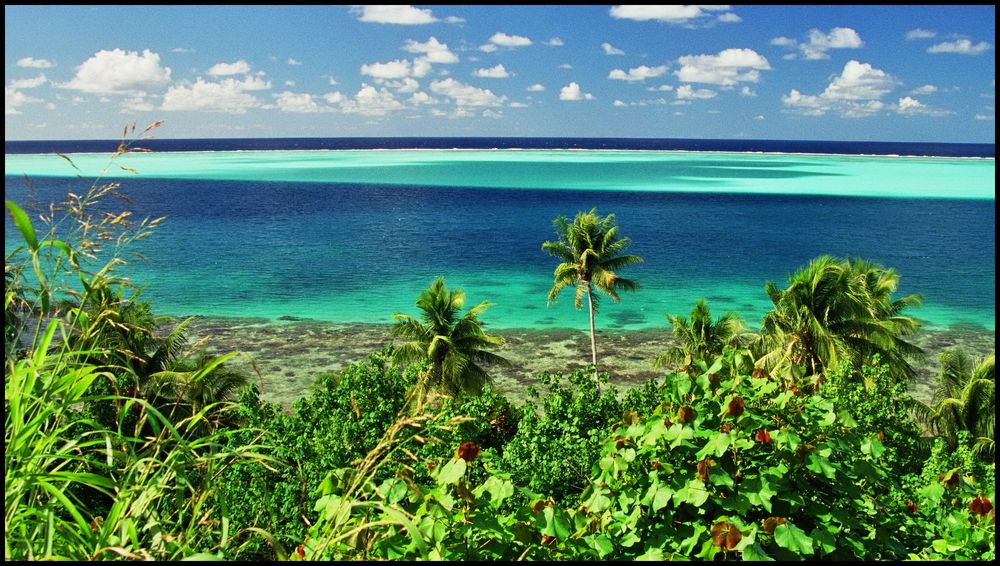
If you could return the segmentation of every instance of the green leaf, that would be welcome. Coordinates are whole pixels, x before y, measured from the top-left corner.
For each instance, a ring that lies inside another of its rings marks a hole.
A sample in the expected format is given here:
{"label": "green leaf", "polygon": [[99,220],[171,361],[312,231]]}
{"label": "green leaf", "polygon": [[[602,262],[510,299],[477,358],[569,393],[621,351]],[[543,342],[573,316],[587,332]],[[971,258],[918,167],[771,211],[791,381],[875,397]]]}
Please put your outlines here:
{"label": "green leaf", "polygon": [[596,551],[601,558],[613,552],[614,548],[613,544],[609,538],[603,533],[596,536],[591,536],[590,541],[591,541],[591,545]]}
{"label": "green leaf", "polygon": [[667,506],[673,493],[671,489],[665,485],[662,484],[658,486],[657,485],[655,493],[652,499],[651,508],[655,512]]}
{"label": "green leaf", "polygon": [[877,435],[873,435],[864,438],[861,445],[861,449],[864,454],[869,455],[876,459],[877,459],[881,456],[885,449],[883,444],[878,439]]}
{"label": "green leaf", "polygon": [[829,479],[835,479],[835,469],[827,458],[813,452],[809,454],[809,462],[806,466],[809,470],[823,475]]}
{"label": "green leaf", "polygon": [[225,559],[216,554],[209,553],[203,552],[197,552],[199,553],[192,554],[181,559],[181,561],[221,561]]}
{"label": "green leaf", "polygon": [[717,458],[721,457],[729,447],[731,443],[731,435],[728,433],[716,433],[716,435],[706,443],[704,447],[696,454],[696,458],[700,460],[705,458],[707,455],[712,454]]}
{"label": "green leaf", "polygon": [[543,516],[545,520],[545,525],[540,532],[545,535],[553,536],[561,542],[565,541],[572,533],[572,528],[569,519],[563,511],[557,510],[553,507],[545,507],[543,510]]}
{"label": "green leaf", "polygon": [[758,542],[743,549],[742,554],[743,561],[774,561],[774,558],[766,554],[760,546]]}
{"label": "green leaf", "polygon": [[820,526],[813,530],[810,536],[817,544],[819,555],[821,557],[831,553],[837,549],[836,542],[836,537],[824,527]]}
{"label": "green leaf", "polygon": [[480,496],[485,492],[489,492],[491,496],[491,504],[495,507],[499,505],[502,501],[510,497],[514,494],[514,486],[509,480],[505,480],[491,475],[483,484],[475,489],[474,492],[477,497]]}
{"label": "green leaf", "polygon": [[813,555],[813,550],[812,539],[803,531],[790,522],[786,522],[777,526],[774,531],[774,538],[776,543],[783,548],[787,549],[800,555]]}
{"label": "green leaf", "polygon": [[440,469],[437,477],[437,481],[439,486],[455,484],[464,477],[467,466],[465,459],[455,458],[451,458],[453,459]]}
{"label": "green leaf", "polygon": [[26,243],[31,251],[36,251],[38,248],[37,238],[29,217],[17,204],[9,200],[5,200],[5,202],[11,217]]}

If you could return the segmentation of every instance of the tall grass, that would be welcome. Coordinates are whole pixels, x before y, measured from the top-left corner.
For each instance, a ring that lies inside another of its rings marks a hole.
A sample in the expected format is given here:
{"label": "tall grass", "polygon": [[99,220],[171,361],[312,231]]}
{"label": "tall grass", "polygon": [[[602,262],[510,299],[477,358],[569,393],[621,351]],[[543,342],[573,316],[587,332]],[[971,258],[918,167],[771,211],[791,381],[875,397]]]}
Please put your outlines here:
{"label": "tall grass", "polygon": [[[238,431],[217,427],[218,415],[233,409],[228,402],[209,403],[179,418],[169,418],[136,391],[118,391],[116,376],[106,367],[92,363],[108,352],[80,347],[112,319],[112,309],[90,309],[111,289],[132,288],[130,281],[117,273],[129,243],[149,235],[161,219],[131,222],[129,212],[95,212],[100,201],[111,194],[127,200],[114,183],[102,184],[98,178],[81,196],[69,191],[66,200],[39,212],[40,236],[31,217],[18,204],[6,200],[6,208],[24,244],[5,257],[5,560],[71,559],[86,560],[118,558],[167,560],[188,557],[226,556],[237,552],[250,536],[269,536],[254,527],[234,534],[223,512],[209,506],[223,470],[233,463],[254,460],[268,465],[257,441],[226,449],[226,437]],[[108,167],[121,155],[139,150],[127,127]],[[117,412],[113,421],[95,418],[94,406],[113,406]],[[200,377],[235,354],[216,359],[195,374]],[[142,137],[159,125],[158,121],[139,133]]]}

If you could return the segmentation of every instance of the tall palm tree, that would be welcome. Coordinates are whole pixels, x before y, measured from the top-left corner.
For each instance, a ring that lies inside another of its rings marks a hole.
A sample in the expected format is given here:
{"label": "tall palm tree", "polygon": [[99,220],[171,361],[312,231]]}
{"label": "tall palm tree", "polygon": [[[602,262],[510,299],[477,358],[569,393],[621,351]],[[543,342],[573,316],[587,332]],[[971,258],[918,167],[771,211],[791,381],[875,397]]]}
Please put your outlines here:
{"label": "tall palm tree", "polygon": [[[207,408],[211,408],[217,403],[225,401],[235,401],[240,390],[251,382],[246,373],[222,363],[232,355],[214,358],[202,349],[193,356],[172,360],[167,369],[151,374],[142,384],[141,393],[155,405],[173,422],[192,417]],[[214,409],[205,414],[208,424],[203,429],[214,428],[228,416]]]}
{"label": "tall palm tree", "polygon": [[630,238],[620,236],[614,213],[601,218],[595,208],[587,212],[578,212],[572,223],[564,216],[558,217],[552,222],[559,240],[543,242],[542,249],[561,261],[554,270],[554,283],[549,292],[547,301],[550,305],[556,301],[561,290],[569,285],[575,288],[574,307],[581,309],[583,296],[587,298],[589,311],[590,331],[595,380],[597,375],[597,358],[595,316],[599,306],[595,290],[609,296],[616,302],[620,302],[619,290],[635,290],[639,286],[637,282],[619,276],[615,271],[643,261],[641,257],[634,255],[621,255],[631,244]]}
{"label": "tall palm tree", "polygon": [[894,378],[901,381],[911,379],[916,372],[906,357],[919,354],[923,351],[903,338],[916,332],[920,323],[914,318],[901,314],[906,308],[921,305],[920,295],[909,295],[896,300],[891,297],[898,285],[899,276],[896,271],[865,260],[844,260],[822,255],[789,276],[789,287],[781,291],[773,282],[767,282],[765,289],[775,307],[765,315],[758,345],[758,365],[792,378],[812,376],[817,384],[823,381],[826,371],[841,363],[850,363],[857,367],[878,353]]}
{"label": "tall palm tree", "polygon": [[937,387],[933,395],[932,404],[928,405],[916,400],[912,400],[915,418],[930,428],[933,433],[941,437],[953,448],[957,447],[957,435],[959,431],[969,431],[974,441],[973,450],[982,458],[991,460],[995,458],[995,352],[981,359],[975,360],[959,348],[943,350],[940,358],[941,368]]}
{"label": "tall palm tree", "polygon": [[430,366],[424,379],[418,384],[424,392],[435,390],[457,397],[463,392],[478,393],[492,380],[482,364],[510,365],[506,359],[487,350],[503,345],[504,341],[501,337],[487,334],[479,317],[492,303],[485,301],[471,308],[464,315],[458,316],[466,296],[461,289],[447,290],[444,277],[438,277],[429,288],[420,293],[416,302],[422,313],[423,322],[403,313],[394,313],[395,322],[390,328],[390,335],[410,339],[395,349],[394,358],[399,363],[418,363],[426,360]]}
{"label": "tall palm tree", "polygon": [[679,362],[686,366],[696,359],[708,361],[709,357],[720,354],[725,346],[735,344],[745,329],[744,321],[737,313],[729,312],[714,320],[706,299],[698,299],[689,317],[667,316],[671,323],[674,336],[680,339],[681,344],[670,348],[667,353],[655,357],[652,364],[657,368]]}

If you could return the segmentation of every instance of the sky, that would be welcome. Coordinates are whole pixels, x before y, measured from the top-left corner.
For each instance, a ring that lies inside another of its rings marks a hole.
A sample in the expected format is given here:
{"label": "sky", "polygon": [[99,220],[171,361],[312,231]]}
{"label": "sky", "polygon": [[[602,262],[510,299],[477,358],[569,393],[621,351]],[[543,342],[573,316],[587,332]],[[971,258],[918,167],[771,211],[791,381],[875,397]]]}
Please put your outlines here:
{"label": "sky", "polygon": [[995,143],[995,6],[830,6],[684,5],[466,6],[462,5],[290,6],[5,6],[5,140],[116,139],[125,124],[165,121],[155,132],[157,138],[472,136],[499,137],[602,137],[877,141]]}

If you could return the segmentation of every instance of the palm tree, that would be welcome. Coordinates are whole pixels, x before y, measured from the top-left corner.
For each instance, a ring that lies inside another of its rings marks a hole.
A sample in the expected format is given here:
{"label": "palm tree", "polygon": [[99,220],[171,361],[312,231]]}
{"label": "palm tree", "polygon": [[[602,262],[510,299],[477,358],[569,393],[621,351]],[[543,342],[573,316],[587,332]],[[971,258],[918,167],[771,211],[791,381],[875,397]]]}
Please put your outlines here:
{"label": "palm tree", "polygon": [[552,221],[559,240],[543,242],[542,249],[561,261],[554,270],[554,283],[549,292],[547,301],[550,305],[556,301],[560,291],[567,286],[575,287],[574,306],[580,310],[585,295],[588,302],[593,365],[595,380],[597,376],[597,358],[595,316],[599,306],[596,290],[611,297],[616,302],[620,302],[619,290],[637,290],[638,282],[618,276],[616,270],[642,262],[642,258],[634,255],[620,255],[631,243],[630,238],[620,236],[614,215],[601,216],[593,209],[588,212],[578,212],[572,223],[563,215]]}
{"label": "palm tree", "polygon": [[444,277],[439,277],[419,295],[416,304],[421,310],[423,322],[403,313],[394,313],[395,322],[390,328],[390,335],[410,339],[394,350],[394,359],[400,363],[418,363],[426,360],[430,366],[419,385],[422,393],[432,390],[442,391],[454,397],[466,392],[478,394],[491,379],[482,364],[510,365],[506,359],[487,350],[503,345],[504,341],[501,337],[487,334],[478,316],[493,304],[486,300],[471,308],[464,315],[458,316],[466,296],[461,289],[447,290]]}
{"label": "palm tree", "polygon": [[904,340],[905,336],[914,334],[920,325],[917,319],[901,314],[906,308],[921,305],[920,295],[910,295],[894,300],[891,296],[898,286],[899,276],[896,271],[865,260],[842,260],[828,256],[821,256],[789,276],[789,288],[781,290],[770,281],[764,287],[774,305],[774,309],[765,315],[759,340],[757,365],[792,378],[812,376],[817,384],[822,382],[826,371],[841,363],[850,363],[857,367],[878,353],[894,378],[901,381],[910,379],[916,374],[906,357],[922,353],[920,348]]}
{"label": "palm tree", "polygon": [[[250,383],[248,375],[244,372],[223,364],[232,354],[216,358],[201,349],[196,355],[171,361],[168,368],[150,375],[143,383],[141,389],[142,394],[167,415],[170,420],[176,423],[191,417],[222,401],[235,401],[240,390]],[[224,421],[225,415],[217,410],[209,410],[205,416],[211,428]]]}
{"label": "palm tree", "polygon": [[671,323],[674,336],[680,339],[681,345],[673,346],[667,353],[655,357],[652,364],[657,368],[679,362],[686,366],[696,359],[708,361],[709,357],[719,355],[725,346],[734,345],[745,329],[744,322],[738,314],[729,312],[714,321],[707,301],[703,299],[698,299],[689,317],[667,316]]}
{"label": "palm tree", "polygon": [[968,431],[974,440],[973,451],[982,458],[991,460],[995,458],[995,438],[994,433],[995,411],[995,352],[979,360],[974,360],[960,348],[943,350],[940,358],[941,368],[938,383],[930,405],[911,399],[915,418],[929,427],[934,434],[943,438],[953,449],[957,447],[958,431]]}

